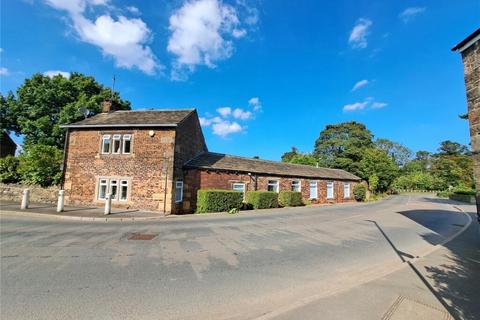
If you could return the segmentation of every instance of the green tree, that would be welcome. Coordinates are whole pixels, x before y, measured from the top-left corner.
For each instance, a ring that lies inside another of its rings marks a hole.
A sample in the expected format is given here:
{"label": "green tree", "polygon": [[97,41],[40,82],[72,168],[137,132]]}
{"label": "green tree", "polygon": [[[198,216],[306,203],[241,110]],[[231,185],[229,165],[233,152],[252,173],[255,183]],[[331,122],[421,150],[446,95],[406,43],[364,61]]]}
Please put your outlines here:
{"label": "green tree", "polygon": [[14,112],[15,108],[14,107],[16,100],[14,95],[10,90],[7,95],[8,96],[3,96],[0,92],[0,130],[8,133],[12,131],[19,132],[19,129],[17,121],[17,117]]}
{"label": "green tree", "polygon": [[19,157],[20,162],[18,168],[18,172],[24,182],[40,185],[44,187],[60,183],[62,173],[61,170],[61,166],[63,157],[62,152],[57,148],[53,146],[42,145],[36,144],[38,145],[31,145],[26,148]]}
{"label": "green tree", "polygon": [[300,164],[313,166],[317,166],[318,164],[318,159],[313,156],[309,154],[297,154],[290,159],[289,163]]}
{"label": "green tree", "polygon": [[394,159],[398,166],[403,167],[408,163],[412,156],[412,151],[406,147],[401,144],[387,139],[380,138],[375,141],[375,147],[385,152],[389,155]]}
{"label": "green tree", "polygon": [[418,172],[413,172],[400,176],[396,178],[392,186],[396,189],[407,190],[405,189],[414,190],[433,190],[435,185],[435,180],[433,176],[429,172],[425,172],[417,171]]}
{"label": "green tree", "polygon": [[468,147],[459,143],[448,140],[444,141],[442,141],[439,148],[438,149],[438,154],[441,155],[464,155],[469,153],[469,151]]}
{"label": "green tree", "polygon": [[281,157],[282,162],[290,162],[290,161],[293,157],[298,155],[299,154],[298,150],[294,145],[291,149],[291,151],[285,152]]}
{"label": "green tree", "polygon": [[363,157],[365,150],[373,147],[373,134],[367,129],[365,125],[357,122],[346,122],[333,125],[327,125],[325,129],[321,131],[319,137],[316,141],[313,156],[319,159],[321,166],[344,169],[355,174],[359,174],[359,164]]}
{"label": "green tree", "polygon": [[13,156],[9,155],[3,158],[0,158],[0,181],[3,183],[14,183],[19,181],[20,180],[20,176],[18,172],[19,159]]}
{"label": "green tree", "polygon": [[40,144],[63,148],[64,130],[58,126],[83,119],[87,109],[92,115],[101,111],[101,102],[106,99],[111,98],[113,106],[118,109],[130,109],[130,102],[121,99],[118,92],[114,92],[100,84],[92,77],[77,73],[72,73],[68,79],[60,75],[49,77],[39,74],[35,74],[24,82],[17,90],[15,98],[11,93],[6,98],[2,96],[2,108],[1,113],[9,116],[4,119],[2,116],[2,128],[6,128],[24,135],[24,142],[26,146]]}
{"label": "green tree", "polygon": [[375,191],[382,192],[387,191],[398,174],[398,168],[394,160],[382,150],[372,148],[364,151],[364,155],[362,159],[359,164],[359,176],[368,181],[370,181],[371,176],[377,176],[378,180],[378,183]]}

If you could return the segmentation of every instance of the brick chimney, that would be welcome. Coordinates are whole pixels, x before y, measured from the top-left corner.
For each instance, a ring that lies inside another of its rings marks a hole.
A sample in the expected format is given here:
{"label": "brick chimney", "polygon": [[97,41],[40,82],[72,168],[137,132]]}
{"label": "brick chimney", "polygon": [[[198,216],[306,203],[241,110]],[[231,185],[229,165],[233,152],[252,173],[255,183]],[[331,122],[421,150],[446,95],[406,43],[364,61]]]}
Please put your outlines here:
{"label": "brick chimney", "polygon": [[109,100],[105,100],[101,103],[102,109],[102,113],[108,113],[112,111],[114,111],[112,107],[112,102]]}

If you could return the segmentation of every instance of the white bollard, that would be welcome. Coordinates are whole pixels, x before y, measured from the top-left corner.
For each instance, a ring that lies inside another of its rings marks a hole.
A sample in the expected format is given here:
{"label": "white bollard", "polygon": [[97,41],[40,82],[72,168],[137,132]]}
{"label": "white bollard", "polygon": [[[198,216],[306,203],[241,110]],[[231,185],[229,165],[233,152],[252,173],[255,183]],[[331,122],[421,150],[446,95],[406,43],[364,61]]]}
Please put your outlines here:
{"label": "white bollard", "polygon": [[109,215],[111,212],[111,195],[109,192],[106,196],[105,203],[105,208],[104,213],[105,215]]}
{"label": "white bollard", "polygon": [[64,210],[64,190],[60,190],[59,193],[57,205],[57,212],[63,212]]}
{"label": "white bollard", "polygon": [[29,196],[30,190],[28,189],[24,189],[22,199],[21,206],[21,210],[23,210],[28,209],[29,205]]}

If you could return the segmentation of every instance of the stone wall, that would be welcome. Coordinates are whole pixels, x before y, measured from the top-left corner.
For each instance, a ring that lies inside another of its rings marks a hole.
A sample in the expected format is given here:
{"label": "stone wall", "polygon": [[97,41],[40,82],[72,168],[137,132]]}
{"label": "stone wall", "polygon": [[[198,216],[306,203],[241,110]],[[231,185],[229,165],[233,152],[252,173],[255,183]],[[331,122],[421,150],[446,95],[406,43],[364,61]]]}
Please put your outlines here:
{"label": "stone wall", "polygon": [[[199,189],[218,189],[231,190],[233,183],[245,183],[247,192],[257,190],[266,192],[269,180],[279,180],[279,191],[291,191],[292,180],[298,180],[301,184],[301,191],[304,202],[316,204],[327,203],[334,203],[351,202],[355,201],[353,195],[353,189],[357,182],[355,181],[336,181],[328,179],[310,179],[290,177],[284,177],[238,173],[232,173],[219,171],[197,170],[190,170],[185,174],[184,184],[184,212],[194,211],[196,202],[196,194]],[[317,199],[310,199],[310,181],[316,181],[318,195]],[[327,184],[330,180],[334,183],[334,199],[327,199]],[[350,183],[350,197],[345,199],[344,195],[344,183]],[[185,206],[188,203],[188,211]]]}
{"label": "stone wall", "polygon": [[[112,201],[112,207],[133,208],[156,211],[162,211],[171,212],[172,206],[173,166],[175,135],[175,129],[144,128],[130,129],[100,130],[96,129],[74,129],[69,134],[69,138],[64,189],[66,204],[73,205],[102,206],[105,201],[97,199],[99,178],[116,178],[129,180],[129,193],[127,201]],[[106,134],[130,134],[132,138],[130,154],[101,154],[102,136]],[[153,131],[152,136],[149,131]]]}
{"label": "stone wall", "polygon": [[480,195],[480,40],[462,52],[462,56],[464,65],[464,72],[466,89],[468,106],[468,115],[470,126],[470,131],[471,143],[474,160],[474,175],[476,183],[477,197]]}
{"label": "stone wall", "polygon": [[34,186],[18,184],[4,184],[0,183],[0,199],[3,201],[16,202],[20,203],[22,199],[23,189],[30,189],[30,202],[35,203],[57,203],[59,187],[54,186],[46,188],[43,188],[38,186]]}

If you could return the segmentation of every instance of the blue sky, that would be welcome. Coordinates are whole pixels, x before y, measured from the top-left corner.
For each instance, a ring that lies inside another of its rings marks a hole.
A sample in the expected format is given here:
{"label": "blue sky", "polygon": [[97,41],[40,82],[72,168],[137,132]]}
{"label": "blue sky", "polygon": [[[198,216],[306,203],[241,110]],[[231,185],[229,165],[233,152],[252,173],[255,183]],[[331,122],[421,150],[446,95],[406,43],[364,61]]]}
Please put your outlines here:
{"label": "blue sky", "polygon": [[123,97],[131,101],[133,109],[152,108],[197,108],[201,117],[209,149],[213,151],[276,160],[293,145],[306,152],[312,151],[314,142],[324,125],[353,120],[365,123],[375,136],[401,142],[413,150],[435,151],[440,141],[449,139],[468,144],[468,122],[457,117],[467,110],[461,58],[451,48],[480,25],[480,0],[385,1],[305,1],[203,0],[177,1],[64,0],[1,1],[1,93],[16,89],[25,78],[36,72],[51,73],[76,71],[91,75],[106,85],[111,85],[113,74],[117,78],[116,88]]}

